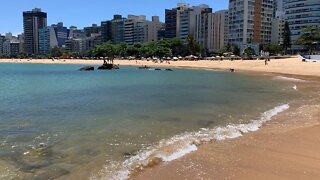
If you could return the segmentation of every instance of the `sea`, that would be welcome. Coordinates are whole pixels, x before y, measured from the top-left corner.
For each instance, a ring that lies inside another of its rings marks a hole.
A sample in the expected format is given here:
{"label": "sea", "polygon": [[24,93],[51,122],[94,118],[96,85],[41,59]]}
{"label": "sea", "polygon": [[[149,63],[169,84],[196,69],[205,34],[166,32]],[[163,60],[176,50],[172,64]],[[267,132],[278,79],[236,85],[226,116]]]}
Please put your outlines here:
{"label": "sea", "polygon": [[143,169],[156,161],[171,161],[197,150],[199,144],[239,137],[246,133],[258,130],[267,121],[277,114],[290,108],[290,103],[305,97],[297,88],[295,79],[275,75],[207,70],[183,69],[174,69],[170,71],[141,70],[136,67],[122,66],[119,70],[109,71],[96,71],[84,72],[78,70],[85,65],[29,64],[9,64],[1,63],[0,68],[0,179],[126,179],[134,171]]}

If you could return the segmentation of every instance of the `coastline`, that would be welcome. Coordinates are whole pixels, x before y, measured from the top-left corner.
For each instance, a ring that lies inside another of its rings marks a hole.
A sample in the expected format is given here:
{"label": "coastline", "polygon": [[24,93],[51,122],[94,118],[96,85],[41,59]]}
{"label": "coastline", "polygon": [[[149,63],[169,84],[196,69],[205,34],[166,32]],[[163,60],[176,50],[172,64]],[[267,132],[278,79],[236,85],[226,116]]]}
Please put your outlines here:
{"label": "coastline", "polygon": [[[320,77],[320,62],[303,62],[296,56],[289,58],[285,59],[278,59],[276,60],[272,59],[266,66],[263,60],[236,60],[232,61],[228,60],[220,61],[210,61],[206,60],[196,61],[170,61],[170,64],[164,61],[163,63],[155,63],[151,61],[131,60],[115,60],[114,63],[123,66],[144,66],[170,68],[186,68],[197,69],[218,70],[222,70],[227,71],[231,68],[235,69],[236,72],[240,71],[256,72],[275,73],[292,75],[305,76],[313,76]],[[65,64],[102,65],[103,60],[90,60],[68,59],[53,60],[49,59],[39,59],[35,60],[21,59],[0,59],[0,63],[23,63],[46,64]]]}
{"label": "coastline", "polygon": [[[170,163],[162,163],[155,167],[149,168],[140,173],[132,175],[131,179],[186,179],[190,177],[194,179],[263,179],[319,179],[320,175],[319,169],[320,167],[320,155],[319,151],[320,145],[319,133],[320,128],[319,121],[306,123],[297,121],[295,125],[283,122],[289,119],[285,116],[289,116],[288,111],[280,114],[271,122],[266,124],[260,131],[245,135],[240,138],[205,144],[199,147],[198,150]],[[319,114],[319,105],[305,106],[302,108],[312,108],[309,112],[314,116]],[[302,113],[300,118],[307,118]]]}
{"label": "coastline", "polygon": [[[260,179],[318,179],[320,176],[319,172],[320,166],[320,155],[318,151],[320,148],[320,139],[315,137],[320,137],[320,114],[319,97],[315,95],[313,102],[305,101],[294,104],[290,104],[290,109],[277,115],[269,122],[263,125],[262,129],[256,132],[245,134],[239,138],[222,141],[215,141],[211,143],[200,145],[196,151],[173,161],[156,164],[157,165],[145,169],[141,172],[132,175],[131,179],[186,179],[192,177],[200,179],[254,179],[258,177]],[[292,58],[281,60],[272,60],[268,66],[265,66],[263,61],[213,61],[182,61],[166,63],[156,63],[145,61],[138,61],[116,60],[115,64],[130,66],[140,66],[145,65],[154,67],[185,68],[206,69],[211,70],[215,69],[227,71],[230,68],[235,68],[237,71],[273,74],[274,73],[286,74],[286,77],[303,77],[313,82],[319,88],[320,78],[320,63],[305,63],[296,58]],[[103,61],[97,60],[93,61],[81,60],[54,60],[33,60],[29,61],[9,60],[6,62],[0,60],[3,63],[29,63],[52,64],[90,64],[101,65]],[[307,84],[305,88],[299,88],[302,92],[308,88]],[[314,88],[319,93],[320,89]]]}

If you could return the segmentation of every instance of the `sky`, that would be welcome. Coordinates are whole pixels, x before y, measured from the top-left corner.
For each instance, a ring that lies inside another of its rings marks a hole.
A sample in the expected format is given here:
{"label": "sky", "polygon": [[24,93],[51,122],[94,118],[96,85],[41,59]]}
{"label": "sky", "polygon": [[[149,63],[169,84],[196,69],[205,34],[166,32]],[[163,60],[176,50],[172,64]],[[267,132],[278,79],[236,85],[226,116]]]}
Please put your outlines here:
{"label": "sky", "polygon": [[16,35],[19,33],[23,32],[23,21],[22,12],[31,10],[37,7],[48,13],[48,25],[54,24],[58,22],[63,22],[66,27],[73,25],[77,26],[78,28],[82,28],[86,26],[89,26],[94,23],[98,24],[102,21],[112,19],[114,14],[120,14],[126,16],[129,14],[138,15],[146,15],[147,19],[151,19],[151,16],[155,15],[160,16],[160,18],[164,23],[164,15],[165,9],[170,9],[176,7],[177,3],[182,2],[192,5],[208,4],[215,11],[227,9],[228,5],[228,0],[150,0],[4,0],[0,2],[1,7],[0,14],[0,34],[4,34],[10,32]]}

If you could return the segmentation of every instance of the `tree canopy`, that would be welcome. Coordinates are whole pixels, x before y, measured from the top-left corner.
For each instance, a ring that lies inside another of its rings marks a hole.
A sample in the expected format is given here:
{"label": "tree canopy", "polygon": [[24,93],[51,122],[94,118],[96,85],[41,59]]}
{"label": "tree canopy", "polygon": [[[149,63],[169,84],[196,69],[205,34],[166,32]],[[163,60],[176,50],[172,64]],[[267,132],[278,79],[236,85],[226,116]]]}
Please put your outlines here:
{"label": "tree canopy", "polygon": [[318,44],[319,46],[320,42],[320,27],[314,26],[309,26],[311,27],[307,27],[303,29],[302,30],[302,35],[297,39],[296,44],[300,45],[304,45],[309,47],[310,51],[317,49],[316,48]]}
{"label": "tree canopy", "polygon": [[118,44],[113,44],[110,42],[106,42],[102,44],[98,45],[93,49],[91,51],[92,56],[98,57],[115,56],[119,56],[123,57],[127,56],[142,57],[148,58],[149,57],[160,57],[177,56],[198,55],[200,54],[200,47],[198,43],[194,39],[192,36],[189,36],[186,42],[176,38],[172,39],[166,39],[154,42],[148,42],[140,44],[128,45],[124,43]]}

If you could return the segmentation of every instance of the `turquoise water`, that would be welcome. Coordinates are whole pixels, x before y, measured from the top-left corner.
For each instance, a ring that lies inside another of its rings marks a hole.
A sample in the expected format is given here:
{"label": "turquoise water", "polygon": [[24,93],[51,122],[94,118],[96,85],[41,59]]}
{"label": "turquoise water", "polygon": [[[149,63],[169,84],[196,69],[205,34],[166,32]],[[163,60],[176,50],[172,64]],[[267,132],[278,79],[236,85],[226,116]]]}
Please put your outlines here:
{"label": "turquoise water", "polygon": [[122,67],[117,71],[104,71],[84,72],[76,71],[83,65],[52,65],[30,64],[0,64],[0,170],[0,178],[36,178],[43,179],[64,177],[72,179],[78,176],[86,179],[93,176],[109,177],[121,168],[122,162],[134,155],[139,151],[153,146],[163,139],[168,139],[175,135],[187,132],[197,131],[201,128],[212,128],[233,123],[243,123],[260,117],[261,113],[281,104],[289,102],[300,96],[297,91],[293,90],[291,82],[276,81],[269,76],[260,76],[247,74],[213,71],[176,69],[172,72],[140,70],[134,67]]}

